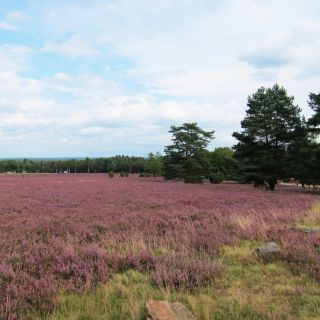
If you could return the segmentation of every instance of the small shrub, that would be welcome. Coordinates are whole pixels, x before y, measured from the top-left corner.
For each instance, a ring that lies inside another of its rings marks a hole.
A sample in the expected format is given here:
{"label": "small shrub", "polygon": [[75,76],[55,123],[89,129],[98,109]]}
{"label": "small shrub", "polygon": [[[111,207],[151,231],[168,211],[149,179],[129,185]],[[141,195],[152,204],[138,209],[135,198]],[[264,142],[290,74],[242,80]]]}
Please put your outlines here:
{"label": "small shrub", "polygon": [[153,275],[153,281],[160,286],[166,286],[177,289],[182,288],[187,289],[192,291],[208,284],[212,280],[222,273],[222,266],[211,260],[192,257],[187,257],[180,255],[170,255],[172,254],[160,257],[157,263],[155,271]]}
{"label": "small shrub", "polygon": [[113,171],[109,171],[108,174],[109,177],[112,178],[114,177],[114,172]]}
{"label": "small shrub", "polygon": [[141,272],[145,272],[153,270],[155,267],[156,260],[154,256],[151,253],[147,252],[139,252],[141,253],[137,254],[130,253],[123,257],[119,259],[119,265],[118,267],[119,271],[123,272],[128,270],[131,269],[137,270]]}
{"label": "small shrub", "polygon": [[129,176],[128,172],[125,172],[125,177],[128,177]]}
{"label": "small shrub", "polygon": [[153,176],[149,173],[145,172],[141,172],[139,175],[139,177],[150,177]]}
{"label": "small shrub", "polygon": [[190,245],[193,249],[200,253],[206,253],[212,255],[218,255],[221,244],[228,245],[233,245],[236,243],[236,239],[234,235],[235,230],[232,230],[231,225],[227,230],[227,226],[223,227],[224,226],[220,226],[215,229],[215,233],[209,228],[205,228],[193,229],[189,228],[188,233],[189,231],[188,238],[189,236]]}
{"label": "small shrub", "polygon": [[125,175],[125,174],[122,170],[120,173],[120,177],[124,177]]}
{"label": "small shrub", "polygon": [[209,177],[210,184],[211,183],[216,184],[220,184],[223,180],[224,179],[224,175],[222,173],[218,171],[219,172],[212,173]]}
{"label": "small shrub", "polygon": [[195,175],[191,176],[185,176],[184,178],[184,182],[187,183],[203,183],[203,176]]}
{"label": "small shrub", "polygon": [[283,257],[287,263],[292,272],[298,274],[307,273],[314,278],[319,281],[320,279],[320,256],[319,252],[320,244],[320,236],[317,234],[313,234],[305,235],[298,231],[291,231],[283,235],[284,248],[284,252]]}

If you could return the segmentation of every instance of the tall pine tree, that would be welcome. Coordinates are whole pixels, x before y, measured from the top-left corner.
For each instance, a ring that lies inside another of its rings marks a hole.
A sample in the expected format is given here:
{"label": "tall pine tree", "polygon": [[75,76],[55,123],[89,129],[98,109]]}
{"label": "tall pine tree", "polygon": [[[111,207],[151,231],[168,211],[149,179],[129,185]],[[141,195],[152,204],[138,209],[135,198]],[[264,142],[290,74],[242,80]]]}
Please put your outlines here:
{"label": "tall pine tree", "polygon": [[287,153],[287,149],[295,142],[298,128],[302,127],[302,121],[300,115],[301,109],[293,104],[294,97],[288,96],[286,89],[276,84],[271,88],[260,88],[248,98],[246,116],[241,122],[242,132],[233,132],[233,135],[239,142],[234,146],[236,158],[239,160],[242,173],[247,181],[252,181],[257,185],[267,183],[270,190],[274,190],[277,180],[287,177],[288,173]]}
{"label": "tall pine tree", "polygon": [[185,123],[181,126],[171,126],[172,140],[173,144],[165,148],[164,165],[164,175],[166,179],[182,179],[186,182],[202,182],[204,176],[210,175],[210,167],[209,152],[206,148],[213,138],[214,131],[205,131],[198,127],[197,123]]}

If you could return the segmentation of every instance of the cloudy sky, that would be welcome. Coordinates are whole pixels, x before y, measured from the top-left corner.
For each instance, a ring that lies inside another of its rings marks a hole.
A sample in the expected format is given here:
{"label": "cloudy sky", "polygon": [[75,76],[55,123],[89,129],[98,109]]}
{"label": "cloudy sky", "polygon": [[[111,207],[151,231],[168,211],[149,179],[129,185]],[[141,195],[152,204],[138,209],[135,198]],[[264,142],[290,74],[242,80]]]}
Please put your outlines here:
{"label": "cloudy sky", "polygon": [[246,107],[247,96],[261,86],[272,86],[275,82],[284,86],[300,106],[306,116],[311,115],[307,104],[308,92],[320,92],[320,0],[106,0],[102,1],[72,0],[1,0],[0,5],[0,157],[107,156],[116,154],[145,155],[149,152],[160,151],[170,142],[169,127],[186,122],[198,122],[201,127],[216,131],[214,143],[209,147],[234,145],[232,132],[239,129]]}

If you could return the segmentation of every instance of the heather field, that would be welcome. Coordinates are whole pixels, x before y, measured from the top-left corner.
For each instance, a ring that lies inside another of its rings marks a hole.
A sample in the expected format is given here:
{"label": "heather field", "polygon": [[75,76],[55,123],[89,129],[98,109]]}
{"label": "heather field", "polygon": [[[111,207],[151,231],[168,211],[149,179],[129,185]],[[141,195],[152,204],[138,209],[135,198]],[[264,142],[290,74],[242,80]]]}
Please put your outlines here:
{"label": "heather field", "polygon": [[[157,298],[183,301],[199,319],[311,319],[320,315],[320,232],[304,233],[292,226],[320,226],[320,194],[292,187],[279,186],[276,192],[268,192],[248,185],[228,184],[215,185],[211,184],[197,185],[142,178],[132,175],[127,178],[109,178],[104,174],[73,175],[27,175],[24,179],[20,176],[0,176],[0,319],[145,319],[144,306],[146,299]],[[283,250],[279,260],[268,263],[259,260],[253,250],[265,240],[272,240],[280,244]]]}

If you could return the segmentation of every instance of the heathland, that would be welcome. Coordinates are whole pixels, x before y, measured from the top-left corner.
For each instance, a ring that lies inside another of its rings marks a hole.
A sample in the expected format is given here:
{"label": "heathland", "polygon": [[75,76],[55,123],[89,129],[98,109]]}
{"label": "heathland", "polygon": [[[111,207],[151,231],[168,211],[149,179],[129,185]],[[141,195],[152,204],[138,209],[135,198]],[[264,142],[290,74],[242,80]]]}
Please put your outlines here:
{"label": "heathland", "polygon": [[[165,299],[184,302],[198,319],[311,319],[320,315],[320,235],[317,228],[320,224],[320,196],[317,190],[305,190],[292,186],[279,186],[276,192],[268,192],[250,185],[230,184],[192,184],[148,178],[141,178],[136,175],[110,178],[105,174],[81,174],[51,175],[0,176],[0,319],[145,319],[144,303],[149,299]],[[265,241],[275,241],[282,247],[281,255],[273,261],[262,261],[255,253],[255,249]],[[303,229],[297,227],[312,227],[315,229]]]}

